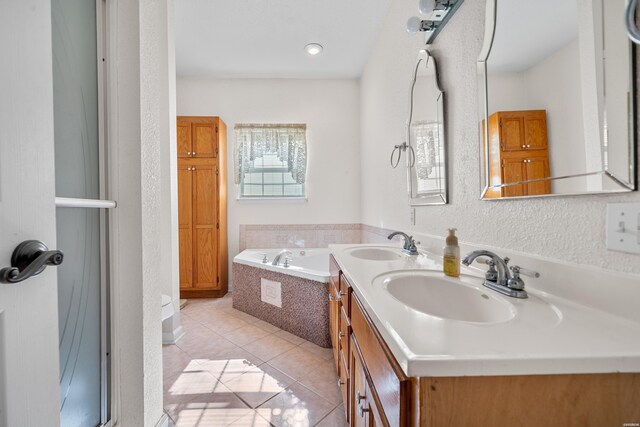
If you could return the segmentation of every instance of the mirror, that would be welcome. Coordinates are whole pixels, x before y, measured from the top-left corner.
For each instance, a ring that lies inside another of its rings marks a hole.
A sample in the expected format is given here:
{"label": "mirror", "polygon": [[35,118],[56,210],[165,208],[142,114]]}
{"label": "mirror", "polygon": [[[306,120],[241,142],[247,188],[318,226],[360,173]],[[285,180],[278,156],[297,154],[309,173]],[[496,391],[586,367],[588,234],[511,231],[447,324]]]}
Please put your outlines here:
{"label": "mirror", "polygon": [[636,186],[634,124],[635,95],[632,76],[632,48],[626,34],[624,23],[625,0],[537,0],[488,0],[484,44],[478,64],[480,99],[481,154],[483,177],[482,199],[488,199],[632,191]]}
{"label": "mirror", "polygon": [[421,50],[418,55],[413,73],[410,92],[410,111],[407,128],[408,151],[407,155],[408,185],[411,206],[447,204],[446,152],[444,130],[444,94],[439,86],[436,61],[427,50]]}

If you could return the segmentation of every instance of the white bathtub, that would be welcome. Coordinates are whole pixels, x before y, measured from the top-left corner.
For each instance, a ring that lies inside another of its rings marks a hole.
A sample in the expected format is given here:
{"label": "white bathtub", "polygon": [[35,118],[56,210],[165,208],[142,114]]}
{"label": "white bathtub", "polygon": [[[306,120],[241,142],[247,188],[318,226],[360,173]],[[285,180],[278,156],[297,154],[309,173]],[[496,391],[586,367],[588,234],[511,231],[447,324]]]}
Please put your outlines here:
{"label": "white bathtub", "polygon": [[[284,263],[284,256],[282,257],[278,266],[274,266],[271,264],[273,260],[283,249],[247,249],[234,257],[233,262],[303,278],[324,283],[328,283],[330,278],[329,267],[329,248],[295,248],[297,249],[286,249],[291,252],[289,267],[286,268],[281,265]],[[268,261],[266,264],[262,262],[266,253]]]}

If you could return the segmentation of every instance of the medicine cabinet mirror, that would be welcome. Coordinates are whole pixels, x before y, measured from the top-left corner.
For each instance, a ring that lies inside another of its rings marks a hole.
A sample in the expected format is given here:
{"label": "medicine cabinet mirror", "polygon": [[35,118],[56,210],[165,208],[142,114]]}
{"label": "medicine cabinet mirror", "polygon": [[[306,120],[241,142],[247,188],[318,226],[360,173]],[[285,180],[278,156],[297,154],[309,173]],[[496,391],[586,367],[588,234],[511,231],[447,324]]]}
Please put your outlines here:
{"label": "medicine cabinet mirror", "polygon": [[482,199],[619,192],[631,191],[636,188],[635,116],[632,49],[624,25],[625,0],[487,0],[485,40],[478,63],[480,103],[482,194]]}
{"label": "medicine cabinet mirror", "polygon": [[427,50],[421,50],[417,57],[411,83],[410,98],[410,111],[407,129],[408,152],[406,157],[408,176],[408,188],[411,206],[447,204],[447,186],[446,153],[444,129],[444,93],[439,87],[436,61]]}

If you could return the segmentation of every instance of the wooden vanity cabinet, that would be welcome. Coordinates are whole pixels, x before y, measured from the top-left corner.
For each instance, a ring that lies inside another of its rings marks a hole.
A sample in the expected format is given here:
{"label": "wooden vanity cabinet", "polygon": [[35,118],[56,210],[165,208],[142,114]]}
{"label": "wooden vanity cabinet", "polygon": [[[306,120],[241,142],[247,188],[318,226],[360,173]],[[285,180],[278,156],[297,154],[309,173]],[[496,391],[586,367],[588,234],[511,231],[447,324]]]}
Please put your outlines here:
{"label": "wooden vanity cabinet", "polygon": [[[524,111],[509,111],[497,112],[489,116],[489,143],[484,145],[489,154],[489,177],[491,185],[495,185],[548,178],[550,174],[546,114],[546,110],[528,110]],[[491,188],[485,193],[486,198],[525,196],[548,194],[552,191],[550,181],[539,181],[525,184]]]}
{"label": "wooden vanity cabinet", "polygon": [[[531,427],[593,427],[621,425],[640,421],[640,373],[488,376],[442,377],[407,377],[376,328],[335,259],[330,257],[331,280],[329,284],[331,336],[339,384],[349,425],[355,427],[473,427],[480,426],[497,427],[513,425]],[[340,331],[348,331],[347,342],[340,335]]]}

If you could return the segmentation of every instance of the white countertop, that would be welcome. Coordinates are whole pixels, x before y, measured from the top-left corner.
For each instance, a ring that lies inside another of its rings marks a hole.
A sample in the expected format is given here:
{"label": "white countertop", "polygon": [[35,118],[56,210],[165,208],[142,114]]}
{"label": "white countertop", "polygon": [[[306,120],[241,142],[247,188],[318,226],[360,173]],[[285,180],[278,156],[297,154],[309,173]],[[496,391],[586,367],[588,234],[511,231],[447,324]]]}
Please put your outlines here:
{"label": "white countertop", "polygon": [[[393,271],[423,269],[442,271],[440,256],[423,253],[418,256],[403,256],[395,261],[372,261],[355,258],[348,253],[355,247],[378,247],[386,245],[329,245],[330,249],[364,307],[407,376],[465,376],[630,372],[640,372],[640,323],[594,308],[574,303],[570,300],[535,290],[535,279],[525,279],[530,298],[522,300],[503,296],[517,310],[514,318],[503,323],[484,324],[442,319],[414,310],[393,297],[381,286],[374,284],[374,279],[379,275]],[[463,268],[463,281],[480,286],[484,280],[474,271]],[[485,287],[487,293],[499,294]]]}

